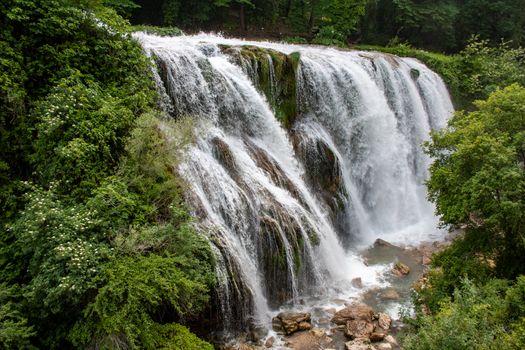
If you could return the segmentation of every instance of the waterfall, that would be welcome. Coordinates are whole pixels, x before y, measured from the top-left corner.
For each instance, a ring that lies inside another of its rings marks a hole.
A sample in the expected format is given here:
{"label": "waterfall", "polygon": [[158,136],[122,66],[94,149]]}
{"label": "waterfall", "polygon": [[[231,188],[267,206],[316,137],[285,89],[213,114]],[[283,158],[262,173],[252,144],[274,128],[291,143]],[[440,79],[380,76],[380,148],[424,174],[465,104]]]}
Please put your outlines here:
{"label": "waterfall", "polygon": [[207,35],[164,38],[138,33],[134,35],[158,66],[155,74],[164,109],[174,117],[189,116],[195,117],[198,139],[178,171],[190,186],[188,197],[208,236],[217,257],[217,300],[223,325],[229,329],[241,328],[248,324],[268,324],[271,312],[285,304],[293,304],[306,297],[328,295],[336,290],[351,289],[350,280],[368,268],[359,257],[358,249],[370,244],[378,237],[392,242],[415,243],[440,235],[433,207],[427,200],[424,182],[428,175],[429,158],[422,152],[421,145],[427,139],[431,129],[443,127],[453,110],[448,93],[440,77],[418,61],[384,54],[261,42],[247,42]]}

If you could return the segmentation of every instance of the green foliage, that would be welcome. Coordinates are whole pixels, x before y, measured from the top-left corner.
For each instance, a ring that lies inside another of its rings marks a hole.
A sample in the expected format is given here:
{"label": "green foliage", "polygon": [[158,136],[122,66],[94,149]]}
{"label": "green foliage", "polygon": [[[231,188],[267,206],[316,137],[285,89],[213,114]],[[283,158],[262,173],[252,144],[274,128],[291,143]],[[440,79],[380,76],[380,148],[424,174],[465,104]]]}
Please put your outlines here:
{"label": "green foliage", "polygon": [[168,0],[157,2],[161,6],[155,7],[152,1],[147,0],[138,1],[138,3],[149,12],[152,17],[152,20],[144,23],[168,26],[188,26],[201,24],[209,20],[215,7],[213,0],[195,0],[191,1],[177,0]]}
{"label": "green foliage", "polygon": [[[37,138],[33,144],[35,151],[31,158],[42,182],[59,181],[61,191],[81,197],[85,196],[98,185],[103,177],[107,176],[115,165],[115,161],[123,150],[123,139],[135,117],[133,112],[134,106],[140,106],[142,102],[137,99],[145,99],[144,94],[136,95],[132,98],[120,99],[104,91],[95,83],[84,84],[76,73],[67,78],[60,80],[44,99],[36,103],[30,118],[35,122],[34,129]],[[29,125],[26,132],[32,132]]]}
{"label": "green foliage", "polygon": [[522,0],[440,0],[436,1],[420,0],[374,0],[369,2],[366,13],[362,22],[361,29],[365,41],[381,45],[385,45],[391,38],[400,37],[419,47],[441,51],[456,52],[462,49],[472,35],[479,35],[482,40],[488,40],[491,46],[496,45],[503,40],[512,40],[515,47],[523,45],[525,38],[525,18]]}
{"label": "green foliage", "polygon": [[69,307],[80,302],[85,292],[95,286],[93,279],[99,271],[99,265],[111,255],[110,249],[106,244],[97,242],[92,235],[96,231],[97,221],[94,217],[92,212],[81,206],[68,206],[63,204],[53,192],[54,186],[47,191],[32,186],[25,196],[27,203],[18,220],[6,229],[16,237],[16,243],[10,248],[16,250],[13,254],[26,263],[18,272],[19,276],[31,279],[24,290],[29,303],[35,306],[40,305],[42,317],[49,313],[56,314],[64,312]]}
{"label": "green foliage", "polygon": [[455,43],[455,29],[454,24],[456,15],[458,11],[457,6],[453,0],[427,1],[401,0],[393,0],[396,7],[395,14],[395,19],[399,30],[397,34],[403,37],[418,46],[427,47],[433,49],[450,49],[454,47]]}
{"label": "green foliage", "polygon": [[18,290],[18,286],[14,285],[9,286],[5,283],[0,283],[0,344],[4,349],[21,348],[31,348],[29,339],[35,335],[33,327],[29,326],[27,319],[20,310],[19,302],[20,300],[20,291]]}
{"label": "green foliage", "polygon": [[345,36],[341,32],[337,31],[334,27],[330,26],[326,26],[321,28],[319,32],[312,41],[313,44],[344,47],[345,45]]}
{"label": "green foliage", "polygon": [[[138,44],[131,39],[128,24],[112,9],[102,5],[102,1],[14,0],[0,5],[0,179],[0,225],[0,348],[71,348],[73,339],[77,348],[97,344],[107,348],[137,347],[156,348],[210,348],[178,323],[197,316],[206,306],[214,280],[212,255],[207,242],[196,232],[181,194],[184,185],[175,172],[183,150],[193,140],[192,125],[187,119],[176,122],[167,121],[155,108],[157,96],[151,76],[151,63]],[[131,1],[106,1],[121,12],[132,8]]]}
{"label": "green foliage", "polygon": [[161,27],[146,25],[140,25],[136,26],[133,26],[133,31],[140,32],[144,32],[148,34],[152,34],[160,36],[179,36],[185,34],[179,28],[175,27]]}
{"label": "green foliage", "polygon": [[430,271],[428,278],[428,282],[422,287],[418,289],[417,303],[426,305],[431,312],[438,312],[442,302],[452,296],[456,288],[462,284],[462,280],[467,276],[474,282],[478,284],[483,284],[488,282],[495,277],[495,273],[491,258],[494,253],[490,240],[490,236],[483,232],[479,232],[467,231],[461,239],[457,239],[449,248],[435,255],[432,262],[434,269]]}
{"label": "green foliage", "polygon": [[525,16],[523,10],[523,2],[520,0],[466,0],[461,3],[460,12],[458,16],[456,25],[459,39],[465,43],[472,34],[478,34],[482,40],[488,40],[493,43],[497,43],[502,40],[512,40],[515,46],[525,45]]}
{"label": "green foliage", "polygon": [[282,40],[283,42],[291,44],[307,44],[308,42],[305,38],[301,37],[300,37],[294,36],[296,37],[287,37]]}
{"label": "green foliage", "polygon": [[125,17],[130,17],[133,11],[141,7],[132,0],[104,0],[103,3],[106,6],[115,9],[118,14]]}
{"label": "green foliage", "polygon": [[[454,301],[446,300],[442,302],[440,310],[434,315],[420,316],[416,323],[417,334],[407,336],[403,342],[403,349],[432,350],[451,349],[449,350],[478,349],[520,349],[512,345],[511,339],[520,341],[516,333],[508,334],[505,326],[508,320],[509,306],[506,301],[505,293],[513,293],[515,287],[508,288],[507,282],[499,280],[492,280],[487,284],[478,287],[466,279],[454,294]],[[520,326],[519,322],[516,327]]]}
{"label": "green foliage", "polygon": [[222,7],[226,7],[231,6],[232,3],[238,3],[236,4],[246,5],[252,7],[254,6],[254,4],[252,0],[214,0],[214,4],[217,6]]}
{"label": "green foliage", "polygon": [[[182,334],[172,334],[181,328],[174,324],[169,330],[157,323],[175,312],[180,317],[186,317],[201,310],[206,304],[209,279],[200,279],[203,274],[199,269],[206,270],[205,276],[212,276],[210,265],[205,265],[200,261],[192,258],[189,253],[177,256],[161,256],[154,254],[136,257],[121,257],[108,264],[99,276],[104,282],[95,300],[84,312],[87,319],[79,322],[71,334],[75,346],[89,345],[94,347],[107,346],[114,348],[169,348],[173,337],[177,336],[183,339],[187,337],[187,331]],[[201,241],[198,248],[207,249],[206,243]],[[187,234],[184,238],[190,238]]]}
{"label": "green foliage", "polygon": [[[437,211],[444,225],[466,225],[465,232],[447,249],[434,258],[433,264],[436,269],[431,272],[426,283],[419,288],[416,301],[429,315],[420,314],[415,322],[415,334],[409,335],[405,341],[404,349],[520,349],[523,344],[523,330],[525,290],[524,268],[525,244],[524,220],[525,204],[525,173],[523,169],[525,162],[525,89],[516,84],[492,93],[487,100],[474,102],[477,110],[470,112],[458,112],[451,119],[447,128],[432,133],[432,141],[426,144],[426,151],[435,159],[430,170],[431,176],[427,183],[430,199],[436,203]],[[516,278],[516,282],[503,282],[495,278]],[[464,281],[465,276],[474,282]]]}
{"label": "green foliage", "polygon": [[472,99],[483,99],[488,98],[489,94],[499,89],[515,83],[525,86],[525,49],[521,48],[513,48],[507,43],[503,42],[496,46],[489,46],[488,40],[479,40],[475,37],[468,42],[468,44],[458,57],[457,69],[462,76],[461,89],[462,93],[468,96]]}
{"label": "green foliage", "polygon": [[355,29],[361,18],[365,13],[367,0],[333,0],[327,1],[323,9],[321,20],[323,24],[321,31],[323,30],[323,27],[327,26],[340,33],[345,37],[351,34]]}
{"label": "green foliage", "polygon": [[504,276],[514,276],[524,272],[522,263],[525,251],[524,237],[525,187],[525,174],[522,167],[525,162],[525,124],[523,119],[525,102],[525,89],[516,84],[494,93],[485,101],[475,102],[478,110],[470,113],[459,112],[451,120],[447,129],[432,133],[432,143],[427,145],[427,152],[436,159],[431,167],[431,176],[428,185],[430,199],[436,203],[438,212],[444,224],[454,224],[469,223],[470,229],[489,236],[486,240],[493,250],[499,273]]}

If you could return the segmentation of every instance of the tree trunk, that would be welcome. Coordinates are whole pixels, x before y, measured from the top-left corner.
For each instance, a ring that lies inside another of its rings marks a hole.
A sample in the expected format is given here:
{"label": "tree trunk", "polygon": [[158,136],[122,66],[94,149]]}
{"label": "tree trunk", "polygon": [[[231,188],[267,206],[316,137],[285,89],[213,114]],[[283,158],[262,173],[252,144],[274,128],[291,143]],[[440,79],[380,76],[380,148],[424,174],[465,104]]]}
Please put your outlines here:
{"label": "tree trunk", "polygon": [[313,27],[314,23],[314,16],[316,1],[314,1],[312,0],[311,3],[309,20],[308,25],[308,31],[311,35]]}
{"label": "tree trunk", "polygon": [[288,0],[286,3],[284,17],[287,18],[289,17],[289,12],[290,14],[292,0]]}
{"label": "tree trunk", "polygon": [[240,23],[241,31],[245,31],[247,30],[245,18],[245,12],[244,5],[241,4],[240,7],[239,11]]}

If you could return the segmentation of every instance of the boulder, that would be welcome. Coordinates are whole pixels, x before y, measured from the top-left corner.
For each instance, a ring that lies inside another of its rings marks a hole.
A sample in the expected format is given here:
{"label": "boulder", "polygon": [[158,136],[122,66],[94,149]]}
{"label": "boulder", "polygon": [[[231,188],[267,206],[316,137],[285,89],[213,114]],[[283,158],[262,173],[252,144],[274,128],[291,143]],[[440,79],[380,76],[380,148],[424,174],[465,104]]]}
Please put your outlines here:
{"label": "boulder", "polygon": [[397,346],[398,344],[395,338],[391,335],[387,335],[384,339],[384,341],[389,343],[394,346]]}
{"label": "boulder", "polygon": [[391,344],[389,343],[387,343],[383,342],[385,343],[380,343],[375,346],[376,349],[379,350],[392,350],[393,348]]}
{"label": "boulder", "polygon": [[378,316],[378,327],[379,327],[384,330],[387,331],[389,330],[392,322],[392,320],[390,316],[384,313],[379,313]]}
{"label": "boulder", "polygon": [[345,335],[351,339],[368,339],[374,330],[374,326],[371,322],[363,320],[351,320],[346,322]]}
{"label": "boulder", "polygon": [[297,332],[290,336],[286,336],[286,346],[292,349],[297,350],[316,350],[323,349],[332,342],[332,339],[326,336],[325,332],[318,329],[316,329],[306,332]]}
{"label": "boulder", "polygon": [[298,328],[299,332],[300,331],[310,330],[312,327],[311,323],[308,321],[309,322],[304,321],[306,322],[300,322]]}
{"label": "boulder", "polygon": [[246,344],[242,344],[239,346],[239,350],[256,350],[258,349],[254,346]]}
{"label": "boulder", "polygon": [[382,342],[385,337],[385,333],[381,332],[373,332],[369,337],[371,342]]}
{"label": "boulder", "polygon": [[266,348],[271,348],[273,345],[275,341],[275,337],[271,336],[273,337],[269,337],[266,341],[265,344],[264,344]]}
{"label": "boulder", "polygon": [[354,288],[362,289],[363,287],[363,285],[361,277],[357,277],[357,278],[352,279],[351,284]]}
{"label": "boulder", "polygon": [[324,330],[317,328],[315,328],[310,330],[310,334],[311,334],[317,338],[321,338],[325,336],[326,332]]}
{"label": "boulder", "polygon": [[408,275],[410,273],[410,269],[407,265],[400,262],[397,262],[394,266],[392,270],[392,273],[397,276],[399,276],[399,277]]}
{"label": "boulder", "polygon": [[282,329],[287,336],[293,333],[298,331],[307,330],[311,329],[311,313],[300,313],[286,312],[278,314],[273,320],[272,318],[272,323],[277,330]]}
{"label": "boulder", "polygon": [[354,340],[345,343],[345,349],[348,350],[374,350],[374,348],[367,342],[363,340]]}
{"label": "boulder", "polygon": [[346,325],[347,322],[353,320],[361,320],[371,322],[374,314],[373,309],[369,306],[365,304],[361,303],[354,303],[335,313],[334,317],[332,318],[332,322],[338,325]]}
{"label": "boulder", "polygon": [[396,248],[400,248],[382,239],[376,239],[376,241],[374,243],[374,247],[383,247]]}

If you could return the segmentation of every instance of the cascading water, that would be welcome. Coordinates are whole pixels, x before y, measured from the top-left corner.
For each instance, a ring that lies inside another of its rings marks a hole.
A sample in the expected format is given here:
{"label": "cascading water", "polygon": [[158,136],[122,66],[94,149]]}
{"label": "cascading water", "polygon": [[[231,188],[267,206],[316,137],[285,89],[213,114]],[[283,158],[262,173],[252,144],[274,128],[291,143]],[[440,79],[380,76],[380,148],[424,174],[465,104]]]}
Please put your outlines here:
{"label": "cascading water", "polygon": [[230,329],[241,328],[248,323],[268,324],[271,310],[309,296],[319,296],[351,289],[349,281],[360,274],[366,283],[375,281],[375,275],[359,258],[356,248],[368,245],[380,237],[394,242],[413,243],[427,239],[437,233],[433,206],[427,202],[424,184],[429,163],[421,148],[431,129],[442,127],[453,110],[446,88],[438,76],[416,60],[374,53],[258,42],[247,42],[206,35],[164,38],[138,33],[136,37],[157,64],[156,78],[166,111],[175,117],[189,115],[197,119],[198,139],[179,170],[190,185],[189,197],[208,234],[218,260],[217,273],[220,280],[217,297],[225,327]]}

